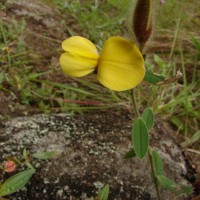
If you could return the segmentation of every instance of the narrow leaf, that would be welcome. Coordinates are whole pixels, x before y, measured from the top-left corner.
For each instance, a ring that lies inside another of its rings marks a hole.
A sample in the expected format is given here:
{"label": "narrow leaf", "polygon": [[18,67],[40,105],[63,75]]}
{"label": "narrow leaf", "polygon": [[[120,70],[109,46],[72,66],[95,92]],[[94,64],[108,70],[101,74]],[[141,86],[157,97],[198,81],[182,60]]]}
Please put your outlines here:
{"label": "narrow leaf", "polygon": [[160,156],[156,150],[153,150],[152,153],[153,165],[154,163],[155,171],[156,175],[162,175],[163,173],[163,164],[162,160]]}
{"label": "narrow leaf", "polygon": [[156,85],[157,83],[165,80],[165,77],[161,75],[154,74],[151,70],[146,70],[145,77],[144,76],[144,81],[145,81],[151,84]]}
{"label": "narrow leaf", "polygon": [[200,131],[197,131],[191,138],[182,143],[182,146],[185,147],[191,145],[200,140]]}
{"label": "narrow leaf", "polygon": [[132,141],[134,148],[136,156],[141,160],[146,154],[148,150],[149,142],[149,136],[147,128],[145,123],[143,119],[139,118],[136,118],[134,121],[132,132]]}
{"label": "narrow leaf", "polygon": [[27,183],[35,172],[36,171],[32,169],[28,169],[28,170],[23,171],[14,175],[9,178],[1,185],[0,190],[0,196],[3,196],[11,194],[17,191],[27,184]]}
{"label": "narrow leaf", "polygon": [[154,60],[160,67],[164,67],[166,65],[163,61],[158,55],[154,54]]}
{"label": "narrow leaf", "polygon": [[50,152],[39,152],[32,154],[33,157],[39,159],[43,159],[43,160],[52,158],[56,157],[59,153],[56,151],[52,151]]}
{"label": "narrow leaf", "polygon": [[101,191],[99,192],[98,196],[98,200],[107,200],[108,199],[109,189],[109,185],[107,185],[109,184],[105,185]]}
{"label": "narrow leaf", "polygon": [[23,151],[23,156],[25,160],[28,159],[29,152],[25,149],[27,148],[24,148]]}
{"label": "narrow leaf", "polygon": [[148,108],[146,109],[145,110],[142,115],[142,118],[145,122],[148,129],[149,130],[153,127],[154,123],[154,117],[152,109]]}
{"label": "narrow leaf", "polygon": [[193,192],[193,188],[190,186],[178,184],[174,182],[170,179],[164,176],[164,175],[161,175],[157,176],[157,178],[160,183],[164,188],[173,192],[177,194],[188,194]]}
{"label": "narrow leaf", "polygon": [[136,150],[132,149],[126,153],[124,157],[126,159],[132,158],[136,156],[135,151]]}
{"label": "narrow leaf", "polygon": [[0,73],[0,84],[2,84],[4,80],[4,74],[2,73]]}

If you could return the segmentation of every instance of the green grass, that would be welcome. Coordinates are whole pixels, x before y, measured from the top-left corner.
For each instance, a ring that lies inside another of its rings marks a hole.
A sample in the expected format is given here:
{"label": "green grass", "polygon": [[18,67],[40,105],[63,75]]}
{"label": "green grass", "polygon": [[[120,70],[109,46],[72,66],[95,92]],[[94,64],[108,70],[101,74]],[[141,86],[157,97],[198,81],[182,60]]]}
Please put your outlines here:
{"label": "green grass", "polygon": [[[169,78],[175,75],[176,71],[180,69],[183,75],[183,81],[179,83],[168,84],[161,86],[140,86],[137,90],[137,98],[141,109],[148,107],[153,107],[154,112],[161,114],[163,117],[173,123],[177,130],[177,133],[181,133],[186,138],[192,137],[199,129],[199,124],[200,120],[198,99],[200,99],[199,80],[198,68],[200,59],[200,41],[197,30],[198,21],[193,19],[198,10],[199,1],[185,2],[174,0],[167,0],[165,4],[161,7],[157,6],[155,17],[155,35],[165,33],[171,35],[174,39],[170,51],[166,54],[161,53],[148,55],[146,61],[146,67],[155,71]],[[90,110],[127,107],[130,100],[127,92],[119,93],[110,91],[98,84],[92,77],[79,79],[74,79],[70,82],[64,84],[44,78],[45,75],[56,73],[55,69],[50,67],[48,71],[36,71],[32,62],[29,57],[24,44],[23,35],[25,31],[26,24],[26,20],[18,21],[13,18],[10,24],[0,21],[0,61],[1,65],[0,78],[0,90],[7,95],[12,94],[18,99],[19,103],[41,112],[76,112],[81,113]],[[97,1],[84,0],[86,1],[74,0],[69,1],[63,0],[44,0],[50,4],[55,4],[63,14],[67,13],[75,18],[81,30],[80,35],[84,36],[93,41],[101,49],[104,42],[107,38],[113,35],[130,36],[131,34],[129,24],[131,13],[131,0],[122,1],[120,0],[109,0]],[[189,62],[192,64],[190,69],[192,77],[188,83],[186,66]],[[64,26],[67,33],[73,35],[75,34],[73,28]],[[185,48],[185,40],[189,46],[186,52]]]}
{"label": "green grass", "polygon": [[[0,77],[0,90],[4,92],[8,96],[12,95],[14,99],[22,105],[32,107],[26,107],[33,112],[62,112],[81,112],[89,110],[104,109],[111,108],[119,106],[119,100],[112,91],[102,90],[101,86],[92,80],[91,81],[75,79],[73,82],[78,82],[74,85],[70,83],[61,84],[61,83],[46,79],[44,75],[51,75],[55,73],[57,69],[49,67],[49,70],[45,71],[39,71],[35,67],[41,60],[30,60],[29,53],[26,49],[25,44],[24,37],[26,26],[25,20],[18,21],[13,18],[9,24],[0,20],[0,39],[1,43],[0,48],[0,62],[1,66]],[[102,95],[95,95],[100,94]]]}
{"label": "green grass", "polygon": [[[156,12],[156,16],[158,16],[158,19],[156,19],[157,28],[160,29],[169,29],[174,30],[177,24],[177,19],[180,18],[181,20],[181,28],[185,33],[185,35],[195,31],[195,27],[200,24],[197,18],[199,14],[199,10],[200,2],[196,0],[187,1],[175,0],[166,0],[166,3],[161,6],[162,7],[157,7]],[[196,34],[198,34],[197,31]]]}
{"label": "green grass", "polygon": [[[60,9],[64,13],[70,13],[77,21],[80,27],[83,31],[80,35],[87,37],[101,48],[105,40],[112,35],[121,35],[121,33],[126,33],[127,31],[126,20],[127,22],[127,7],[130,3],[130,0],[124,0],[123,2],[118,0],[109,0],[99,1],[101,0],[91,1],[90,0],[86,1],[72,0],[70,2],[62,0],[52,0]],[[67,31],[72,35],[74,35],[73,30],[69,27],[67,27]],[[51,2],[50,0],[46,1]]]}

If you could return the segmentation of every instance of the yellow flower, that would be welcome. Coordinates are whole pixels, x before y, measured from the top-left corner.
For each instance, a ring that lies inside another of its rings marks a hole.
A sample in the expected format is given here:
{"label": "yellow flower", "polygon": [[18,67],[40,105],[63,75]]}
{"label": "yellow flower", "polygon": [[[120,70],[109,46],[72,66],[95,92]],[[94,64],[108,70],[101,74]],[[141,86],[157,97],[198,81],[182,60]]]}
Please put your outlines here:
{"label": "yellow flower", "polygon": [[62,47],[65,52],[61,55],[60,60],[60,64],[63,71],[67,74],[71,76],[80,77],[88,74],[96,70],[97,72],[97,78],[101,84],[108,88],[112,90],[118,91],[122,91],[130,89],[136,87],[143,79],[145,74],[144,61],[142,56],[140,52],[137,48],[135,44],[121,37],[116,36],[109,38],[105,43],[100,57],[94,44],[88,40],[82,37],[78,36],[74,36],[62,42]]}

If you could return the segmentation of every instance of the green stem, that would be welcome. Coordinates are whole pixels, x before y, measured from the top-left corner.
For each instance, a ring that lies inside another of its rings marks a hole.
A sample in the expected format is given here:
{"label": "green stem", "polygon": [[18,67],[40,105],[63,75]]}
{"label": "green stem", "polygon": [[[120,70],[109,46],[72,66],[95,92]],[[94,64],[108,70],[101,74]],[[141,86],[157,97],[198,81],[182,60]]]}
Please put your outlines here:
{"label": "green stem", "polygon": [[26,161],[25,164],[28,168],[33,169],[35,169],[29,161]]}
{"label": "green stem", "polygon": [[151,148],[149,146],[148,154],[151,168],[152,174],[153,179],[157,194],[158,199],[161,200],[159,188],[158,181],[157,181],[155,169],[153,161],[151,152]]}
{"label": "green stem", "polygon": [[137,105],[135,91],[133,88],[130,92],[131,92],[131,98],[133,106],[133,110],[137,118],[138,117],[140,116],[139,111]]}
{"label": "green stem", "polygon": [[[153,179],[156,190],[157,195],[158,199],[159,200],[161,200],[159,188],[158,182],[157,181],[155,169],[151,153],[151,149],[149,146],[148,154],[151,168]],[[136,98],[135,91],[133,88],[130,93],[133,106],[133,110],[137,118],[138,117],[140,116],[140,115],[138,110]]]}

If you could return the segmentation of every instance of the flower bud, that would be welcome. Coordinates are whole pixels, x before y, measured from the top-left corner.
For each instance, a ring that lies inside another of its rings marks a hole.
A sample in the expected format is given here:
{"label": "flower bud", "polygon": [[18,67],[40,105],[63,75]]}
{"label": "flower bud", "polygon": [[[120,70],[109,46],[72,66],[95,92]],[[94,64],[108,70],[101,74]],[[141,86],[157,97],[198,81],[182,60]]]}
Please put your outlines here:
{"label": "flower bud", "polygon": [[10,173],[14,171],[15,171],[16,167],[16,163],[13,161],[6,161],[4,164],[4,171],[8,173]]}
{"label": "flower bud", "polygon": [[139,44],[139,48],[141,52],[142,51],[146,43],[150,37],[152,33],[153,22],[152,17],[152,0],[138,0],[133,16],[133,22],[132,20],[133,29],[134,33]]}

